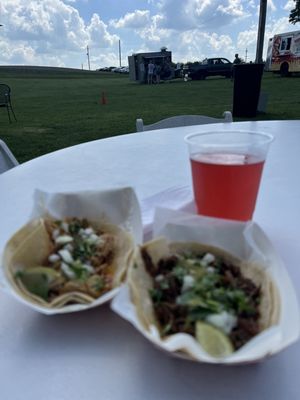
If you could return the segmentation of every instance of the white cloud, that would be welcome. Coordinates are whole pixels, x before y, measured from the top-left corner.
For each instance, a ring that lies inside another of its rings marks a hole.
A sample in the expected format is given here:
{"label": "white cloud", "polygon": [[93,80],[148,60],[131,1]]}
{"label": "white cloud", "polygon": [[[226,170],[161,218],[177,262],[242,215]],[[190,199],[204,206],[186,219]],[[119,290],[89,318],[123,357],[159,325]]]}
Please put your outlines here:
{"label": "white cloud", "polygon": [[250,15],[244,6],[245,2],[241,0],[187,0],[183,2],[180,0],[162,0],[160,10],[164,17],[164,27],[180,30],[201,28],[207,30],[213,30],[230,24]]}
{"label": "white cloud", "polygon": [[85,31],[85,25],[83,20],[76,9],[70,6],[65,4],[60,0],[48,0],[40,1],[28,0],[26,3],[22,0],[2,0],[2,16],[5,25],[9,26],[9,33],[10,39],[18,40],[42,41],[47,41],[53,48],[70,47],[68,46],[81,48],[88,39],[88,35]]}
{"label": "white cloud", "polygon": [[89,35],[91,44],[95,46],[105,47],[109,47],[113,45],[118,41],[119,37],[116,35],[112,35],[108,32],[107,27],[107,25],[102,21],[101,20],[98,14],[93,14],[91,21],[86,30]]}
{"label": "white cloud", "polygon": [[295,4],[294,0],[289,0],[283,7],[283,9],[287,11],[291,11],[295,6]]}
{"label": "white cloud", "polygon": [[257,39],[257,27],[253,27],[245,31],[239,33],[238,36],[237,41],[237,45],[239,49],[248,47],[256,43]]}
{"label": "white cloud", "polygon": [[283,17],[278,19],[276,18],[271,19],[267,25],[266,26],[266,36],[271,37],[279,33],[283,33],[288,32],[296,30],[295,29],[294,25],[290,24],[288,20],[288,15],[287,17]]}
{"label": "white cloud", "polygon": [[[216,11],[216,6],[221,1],[213,0],[187,0],[184,2],[177,0],[162,0],[159,9],[159,14],[152,16],[144,11],[139,13],[137,10],[133,13],[127,14],[122,18],[117,21],[113,21],[114,27],[134,27],[134,31],[143,41],[142,51],[157,51],[160,47],[165,46],[173,52],[173,59],[177,61],[200,60],[210,55],[218,56],[226,56],[231,59],[235,49],[232,39],[229,34],[223,34],[219,33],[214,30],[220,23],[216,13],[220,16],[222,14],[222,24],[229,23],[228,21],[244,18],[246,14],[243,9],[239,0],[234,0],[222,1],[222,4],[228,8]],[[140,25],[135,22],[143,16],[143,21]],[[140,52],[136,47],[133,52]]]}
{"label": "white cloud", "polygon": [[9,47],[9,53],[0,53],[0,63],[30,64],[53,65],[53,64],[60,65],[72,66],[73,63],[80,64],[83,57],[85,57],[85,50],[87,45],[94,46],[94,50],[100,53],[100,49],[106,49],[110,50],[118,40],[118,36],[109,32],[106,25],[97,14],[93,15],[90,21],[85,22],[75,7],[75,4],[66,4],[66,1],[60,0],[1,0],[1,22],[3,25],[1,33],[3,38]]}
{"label": "white cloud", "polygon": [[[112,27],[120,29],[120,36],[122,36],[121,32],[125,32],[121,30],[130,30],[135,36],[143,41],[142,51],[157,51],[161,46],[165,45],[167,40],[173,35],[173,30],[169,29],[162,28],[162,20],[165,18],[160,14],[158,14],[151,16],[149,10],[136,10],[132,13],[127,13],[124,17],[117,20],[111,20],[109,24]],[[136,48],[134,52],[137,52]]]}
{"label": "white cloud", "polygon": [[93,65],[100,66],[119,66],[119,58],[117,53],[115,52],[110,51],[103,53],[104,52],[96,53],[92,53],[90,59],[91,57],[91,63],[93,63]]}
{"label": "white cloud", "polygon": [[34,49],[30,46],[22,44],[21,44],[17,47],[11,47],[9,42],[3,43],[3,41],[0,45],[0,48],[1,54],[3,58],[7,62],[11,64],[15,64],[13,63],[16,62],[21,58],[25,60],[28,64],[32,63],[36,55]]}
{"label": "white cloud", "polygon": [[128,13],[123,17],[118,20],[112,20],[110,21],[110,25],[116,28],[135,28],[133,29],[145,27],[145,23],[146,24],[150,22],[150,14],[149,10],[136,10],[132,13]]}
{"label": "white cloud", "polygon": [[[102,2],[94,2],[88,0],[0,0],[1,31],[0,54],[0,64],[30,64],[71,66],[80,67],[82,63],[87,64],[86,45],[90,48],[91,68],[107,65],[118,65],[118,39],[122,44],[122,63],[127,65],[127,56],[140,51],[156,51],[165,46],[172,51],[174,61],[200,60],[210,56],[220,56],[232,59],[237,51],[243,58],[247,47],[250,60],[255,56],[259,4],[260,0],[148,0],[142,5],[149,4],[149,9],[139,9],[139,0],[122,0],[122,6],[128,4],[128,10],[116,18],[117,12],[104,20],[100,10],[103,10]],[[295,27],[288,23],[288,15],[295,3],[291,0],[268,0],[268,7],[265,43],[275,33],[295,30]],[[92,4],[95,12],[91,16]]]}
{"label": "white cloud", "polygon": [[[234,17],[242,17],[246,16],[241,0],[229,0],[227,5],[222,4],[217,7],[217,11],[220,11],[224,13],[225,14],[230,15]],[[273,0],[268,0],[271,1]]]}
{"label": "white cloud", "polygon": [[249,8],[253,8],[252,9],[256,8],[256,5],[254,0],[249,0],[248,4]]}
{"label": "white cloud", "polygon": [[198,17],[199,16],[211,5],[212,1],[210,0],[204,0],[202,1],[197,1],[193,4],[191,1],[190,6],[192,9],[194,5],[195,8],[195,13]]}
{"label": "white cloud", "polygon": [[277,8],[274,3],[273,0],[268,0],[267,5],[269,11],[274,12],[278,9]]}
{"label": "white cloud", "polygon": [[152,42],[154,42],[153,44],[157,47],[159,43],[163,43],[169,38],[170,38],[173,33],[173,31],[169,29],[160,28],[161,22],[164,18],[160,15],[156,15],[151,18],[151,22],[146,26],[142,29],[136,30],[137,34],[145,41],[146,45],[151,47]]}
{"label": "white cloud", "polygon": [[228,52],[228,49],[233,49],[232,43],[232,39],[227,35],[219,35],[215,33],[211,34],[213,35],[209,35],[209,43],[212,48],[218,52],[221,50],[223,51],[223,50]]}
{"label": "white cloud", "polygon": [[174,49],[172,47],[173,55],[173,59],[177,61],[187,62],[188,61],[198,61],[210,56],[222,56],[231,59],[234,52],[234,48],[232,40],[229,35],[219,35],[216,33],[210,34],[212,33],[205,32],[198,30],[192,30],[181,33],[177,38],[177,44]]}

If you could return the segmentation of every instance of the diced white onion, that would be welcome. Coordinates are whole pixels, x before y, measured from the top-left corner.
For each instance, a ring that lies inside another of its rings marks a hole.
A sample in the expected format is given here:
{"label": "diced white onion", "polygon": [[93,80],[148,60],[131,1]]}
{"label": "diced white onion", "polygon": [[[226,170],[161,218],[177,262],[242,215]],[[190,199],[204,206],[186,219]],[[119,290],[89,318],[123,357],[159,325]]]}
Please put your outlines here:
{"label": "diced white onion", "polygon": [[206,317],[206,321],[212,325],[222,330],[224,333],[229,334],[236,325],[237,323],[237,317],[225,311],[222,312],[218,314],[212,314]]}
{"label": "diced white onion", "polygon": [[95,271],[94,267],[88,264],[82,264],[82,268],[86,270],[86,271],[90,273],[94,273]]}
{"label": "diced white onion", "polygon": [[94,234],[94,229],[91,227],[89,227],[84,230],[85,234],[89,236],[90,235]]}
{"label": "diced white onion", "polygon": [[194,286],[195,282],[195,280],[193,276],[189,275],[185,275],[183,279],[183,283],[181,291],[184,292],[190,289]]}
{"label": "diced white onion", "polygon": [[215,261],[215,257],[214,255],[210,253],[206,253],[202,258],[201,260],[201,264],[205,266],[206,266],[211,263]]}
{"label": "diced white onion", "polygon": [[63,250],[59,250],[58,253],[64,262],[69,263],[67,264],[71,264],[74,260],[71,254],[68,250],[62,249]]}
{"label": "diced white onion", "polygon": [[54,263],[60,260],[60,258],[58,254],[50,254],[48,258],[49,262]]}
{"label": "diced white onion", "polygon": [[76,277],[76,276],[75,272],[71,269],[69,265],[63,262],[61,264],[61,269],[66,276],[71,279],[77,278]]}
{"label": "diced white onion", "polygon": [[71,236],[67,235],[61,235],[63,236],[59,236],[55,238],[56,245],[57,244],[65,244],[69,243],[73,241],[73,238]]}
{"label": "diced white onion", "polygon": [[90,235],[87,239],[88,243],[94,244],[98,243],[98,241],[99,237],[95,234],[94,233]]}

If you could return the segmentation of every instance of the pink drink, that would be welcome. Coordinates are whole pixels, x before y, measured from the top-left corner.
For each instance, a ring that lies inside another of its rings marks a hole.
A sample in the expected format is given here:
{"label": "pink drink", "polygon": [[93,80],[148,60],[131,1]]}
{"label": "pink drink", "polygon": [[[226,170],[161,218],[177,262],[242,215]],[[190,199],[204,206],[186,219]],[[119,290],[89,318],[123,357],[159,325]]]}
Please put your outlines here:
{"label": "pink drink", "polygon": [[254,211],[260,181],[264,163],[264,160],[253,155],[218,153],[213,154],[197,154],[192,156],[191,162],[194,192],[198,213],[204,215],[221,218],[246,221],[251,219]]}

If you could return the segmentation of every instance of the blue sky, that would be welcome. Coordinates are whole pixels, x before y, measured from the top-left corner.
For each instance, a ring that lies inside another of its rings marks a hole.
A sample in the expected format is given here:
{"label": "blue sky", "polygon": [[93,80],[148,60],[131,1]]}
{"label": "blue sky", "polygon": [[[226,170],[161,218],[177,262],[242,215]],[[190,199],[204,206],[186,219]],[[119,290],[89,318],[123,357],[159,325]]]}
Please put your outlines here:
{"label": "blue sky", "polygon": [[[173,62],[184,62],[201,60],[206,57],[219,56],[233,59],[235,53],[239,53],[241,57],[245,58],[249,61],[255,59],[259,4],[259,0],[113,0],[1,0],[0,7],[0,45],[0,65],[43,65],[88,68],[86,50],[89,45],[91,70],[102,66],[119,65],[119,39],[121,44],[122,65],[128,65],[127,57],[133,53],[148,51],[157,51],[163,46],[172,51]],[[265,57],[268,38],[278,33],[300,29],[300,24],[292,25],[288,22],[289,13],[294,5],[293,0],[268,0],[264,57]]]}

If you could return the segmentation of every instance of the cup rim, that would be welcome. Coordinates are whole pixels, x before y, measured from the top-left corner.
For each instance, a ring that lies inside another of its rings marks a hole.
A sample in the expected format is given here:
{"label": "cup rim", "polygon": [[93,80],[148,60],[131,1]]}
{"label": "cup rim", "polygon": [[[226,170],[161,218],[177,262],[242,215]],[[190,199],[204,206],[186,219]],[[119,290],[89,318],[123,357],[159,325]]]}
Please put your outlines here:
{"label": "cup rim", "polygon": [[[186,143],[190,145],[196,144],[198,143],[193,142],[192,139],[197,136],[207,136],[213,134],[219,134],[221,135],[231,133],[243,134],[247,134],[259,136],[265,138],[265,140],[258,144],[260,145],[264,145],[272,143],[274,141],[274,137],[272,134],[260,131],[242,130],[222,130],[218,131],[214,130],[210,130],[212,131],[207,131],[189,134],[184,137],[185,144]],[[226,144],[229,145],[233,145],[231,144]]]}

